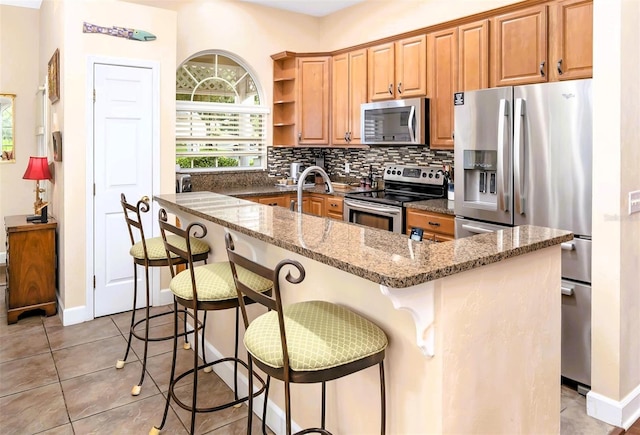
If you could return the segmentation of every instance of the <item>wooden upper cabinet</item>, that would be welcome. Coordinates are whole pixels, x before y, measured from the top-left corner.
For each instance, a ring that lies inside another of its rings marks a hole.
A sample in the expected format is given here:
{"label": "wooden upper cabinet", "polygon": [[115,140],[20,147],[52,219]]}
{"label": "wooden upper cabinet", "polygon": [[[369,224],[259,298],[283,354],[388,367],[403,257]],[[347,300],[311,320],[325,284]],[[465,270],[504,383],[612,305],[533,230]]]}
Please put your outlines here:
{"label": "wooden upper cabinet", "polygon": [[430,99],[430,149],[453,149],[453,94],[457,91],[458,85],[458,29],[454,28],[428,34],[427,40],[429,65],[428,71],[429,83],[428,95]]}
{"label": "wooden upper cabinet", "polygon": [[489,20],[481,20],[481,21],[459,26],[458,29],[458,39],[459,43],[458,56],[458,91],[468,91],[480,89],[484,89],[489,87]]}
{"label": "wooden upper cabinet", "polygon": [[550,70],[552,80],[566,80],[586,78],[592,77],[593,54],[593,0],[562,0],[550,6],[550,45],[551,49]]}
{"label": "wooden upper cabinet", "polygon": [[319,57],[301,57],[297,59],[297,83],[298,87],[297,110],[298,145],[304,145],[329,144],[329,87],[330,83],[329,74],[330,56],[321,56]]}
{"label": "wooden upper cabinet", "polygon": [[426,34],[400,40],[368,48],[368,77],[369,101],[375,101],[399,98],[421,97],[427,95],[427,82],[426,71],[427,65]]}
{"label": "wooden upper cabinet", "polygon": [[360,125],[360,104],[367,102],[367,49],[362,49],[334,56],[332,63],[332,144],[361,144]]}
{"label": "wooden upper cabinet", "polygon": [[397,98],[404,98],[421,97],[427,95],[427,62],[426,35],[419,35],[411,38],[406,38],[396,42],[396,49],[395,80],[396,78],[395,88]]}
{"label": "wooden upper cabinet", "polygon": [[548,80],[547,33],[547,5],[540,5],[497,16],[492,19],[491,45],[492,61],[491,59],[492,73],[491,86],[500,86],[526,84],[545,82]]}
{"label": "wooden upper cabinet", "polygon": [[488,46],[489,30],[489,20],[484,20],[453,28],[427,34],[428,94],[430,101],[430,149],[453,149],[454,113],[453,96],[455,92],[487,88],[489,83],[489,50]]}
{"label": "wooden upper cabinet", "polygon": [[372,101],[395,99],[395,44],[391,42],[385,44],[379,45],[368,49],[368,78],[369,100]]}

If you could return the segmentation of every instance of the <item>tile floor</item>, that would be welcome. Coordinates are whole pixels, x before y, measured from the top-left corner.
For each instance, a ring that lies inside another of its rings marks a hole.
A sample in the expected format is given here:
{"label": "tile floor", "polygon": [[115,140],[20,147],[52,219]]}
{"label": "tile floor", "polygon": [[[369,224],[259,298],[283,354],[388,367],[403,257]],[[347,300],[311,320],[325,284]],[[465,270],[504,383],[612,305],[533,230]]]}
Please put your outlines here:
{"label": "tile floor", "polygon": [[[4,287],[0,285],[0,434],[147,434],[150,428],[161,421],[165,401],[171,357],[172,341],[150,343],[146,378],[140,396],[130,396],[131,387],[137,382],[142,367],[137,355],[141,355],[142,349],[141,343],[134,339],[134,354],[129,356],[129,361],[121,371],[114,368],[116,360],[124,356],[130,312],[105,317],[81,324],[63,327],[57,316],[46,318],[37,315],[23,318],[16,324],[7,326]],[[615,428],[585,415],[585,398],[563,385],[561,403],[561,435],[607,435]],[[221,435],[246,433],[246,406],[197,416],[196,433]],[[199,376],[199,387],[207,392],[201,396],[225,401],[232,392],[215,374]],[[173,404],[163,434],[187,434],[190,414]],[[171,316],[163,316],[152,323],[152,334],[164,335],[172,329]],[[179,369],[191,365],[191,351],[179,350]],[[186,395],[191,393],[191,385],[185,384],[178,392]],[[170,307],[158,307],[155,312],[170,311]],[[255,434],[260,423],[258,418],[254,419]]]}
{"label": "tile floor", "polygon": [[[37,315],[22,318],[15,324],[7,326],[4,287],[0,285],[0,409],[0,434],[147,434],[153,425],[161,422],[165,401],[172,355],[172,340],[150,343],[146,376],[140,396],[130,396],[131,387],[138,382],[142,365],[137,356],[142,354],[141,342],[134,339],[133,349],[124,368],[120,370],[115,369],[115,362],[124,356],[130,312],[105,317],[81,324],[63,327],[57,315],[48,318]],[[246,433],[247,406],[199,415],[196,420],[196,433],[222,435]],[[233,395],[224,382],[213,373],[199,376],[199,396],[208,400],[204,405],[221,403]],[[190,423],[190,414],[173,403],[162,434],[187,434]],[[173,329],[172,316],[165,316],[153,320],[151,334],[157,336],[167,335]],[[183,371],[192,364],[192,352],[179,348],[178,370]],[[187,379],[177,391],[188,403],[192,388]],[[260,419],[253,418],[255,433],[259,433]],[[154,309],[155,312],[171,311],[169,306]]]}

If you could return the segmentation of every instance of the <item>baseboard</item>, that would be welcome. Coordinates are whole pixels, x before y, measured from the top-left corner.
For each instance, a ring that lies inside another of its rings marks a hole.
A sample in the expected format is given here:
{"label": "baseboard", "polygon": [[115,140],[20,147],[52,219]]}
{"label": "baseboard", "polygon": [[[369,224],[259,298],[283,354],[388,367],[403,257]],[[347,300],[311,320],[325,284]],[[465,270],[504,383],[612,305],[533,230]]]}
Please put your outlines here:
{"label": "baseboard", "polygon": [[596,418],[610,424],[627,430],[640,416],[640,384],[626,396],[620,401],[613,400],[603,395],[596,393],[592,390],[587,395],[587,414],[592,417]]}
{"label": "baseboard", "polygon": [[58,298],[58,316],[60,316],[63,326],[68,326],[85,322],[85,321],[92,320],[91,318],[87,318],[87,306],[82,306],[65,309],[64,306],[59,297]]}
{"label": "baseboard", "polygon": [[[282,434],[286,433],[286,423],[285,412],[277,405],[269,399],[267,407],[267,424],[272,431],[276,434]],[[233,365],[230,361],[223,363],[217,364],[213,367],[215,372],[232,390],[234,382],[234,374]],[[212,345],[207,341],[204,342],[207,349],[207,359],[211,361],[225,357]],[[262,394],[254,399],[254,403],[253,407],[255,416],[262,418],[262,411],[264,404],[264,395]],[[243,374],[239,374],[238,379],[238,389],[240,394],[247,394],[248,388],[248,378]],[[299,432],[302,428],[292,420],[292,432]],[[190,324],[188,326],[189,331],[193,329]],[[271,387],[273,389],[273,381]]]}
{"label": "baseboard", "polygon": [[169,288],[165,288],[167,289],[161,289],[160,292],[159,299],[158,303],[154,304],[154,306],[160,306],[170,304],[174,303],[173,302],[173,294]]}

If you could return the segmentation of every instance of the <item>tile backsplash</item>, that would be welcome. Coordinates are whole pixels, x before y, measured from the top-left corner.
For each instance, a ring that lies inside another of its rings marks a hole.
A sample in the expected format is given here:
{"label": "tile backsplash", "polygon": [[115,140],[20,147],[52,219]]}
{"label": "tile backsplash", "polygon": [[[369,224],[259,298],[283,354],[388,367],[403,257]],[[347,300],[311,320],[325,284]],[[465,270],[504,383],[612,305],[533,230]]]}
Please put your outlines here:
{"label": "tile backsplash", "polygon": [[[298,148],[268,147],[267,171],[244,171],[217,173],[192,173],[192,179],[193,191],[213,190],[217,188],[234,187],[241,187],[273,182],[277,178],[289,176],[290,162],[300,162],[307,166],[314,165],[317,157],[324,156],[325,169],[333,181],[352,182],[368,175],[370,165],[375,178],[381,178],[384,167],[391,164],[399,164],[425,166],[432,165],[441,166],[445,164],[453,166],[453,151],[433,151],[423,146],[378,146],[369,148]],[[350,173],[345,173],[345,163],[349,163]]]}
{"label": "tile backsplash", "polygon": [[[325,169],[333,180],[351,178],[358,179],[368,175],[370,165],[375,176],[380,177],[385,166],[392,164],[416,165],[421,166],[435,165],[439,166],[446,164],[453,166],[453,151],[433,151],[423,146],[378,146],[360,149],[354,148],[280,148],[268,147],[268,170],[270,176],[280,176],[288,174],[290,163],[295,161],[308,165],[314,164],[316,157],[324,155]],[[345,163],[349,163],[350,173],[345,173]]]}

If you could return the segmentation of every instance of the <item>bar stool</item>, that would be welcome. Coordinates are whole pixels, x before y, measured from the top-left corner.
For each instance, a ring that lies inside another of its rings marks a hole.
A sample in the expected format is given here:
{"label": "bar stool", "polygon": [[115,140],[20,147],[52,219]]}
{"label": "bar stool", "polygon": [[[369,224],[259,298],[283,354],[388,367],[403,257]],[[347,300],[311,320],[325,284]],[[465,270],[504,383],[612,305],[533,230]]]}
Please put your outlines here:
{"label": "bar stool", "polygon": [[[248,364],[238,357],[239,327],[239,303],[229,261],[225,261],[194,267],[193,240],[205,237],[207,233],[206,226],[196,222],[182,229],[167,222],[167,212],[163,209],[159,210],[159,226],[167,255],[175,255],[187,262],[188,268],[177,274],[173,264],[169,265],[172,277],[170,285],[170,289],[174,295],[174,314],[178,309],[178,305],[184,306],[192,320],[195,333],[201,332],[204,338],[204,324],[207,320],[200,321],[198,313],[235,308],[235,352],[233,357],[224,357],[212,362],[198,363],[198,340],[194,338],[194,356],[192,368],[177,376],[175,372],[176,368],[177,334],[174,335],[174,345],[169,387],[162,422],[150,430],[149,434],[158,434],[165,424],[171,398],[180,407],[191,412],[190,433],[194,434],[196,413],[212,412],[239,405],[248,400],[249,396],[238,398],[238,364],[248,369]],[[226,362],[234,362],[234,400],[220,405],[209,407],[197,407],[198,371],[206,371],[214,365]],[[237,272],[257,294],[270,294],[273,287],[272,281],[240,268]],[[179,381],[193,374],[193,390],[190,404],[180,400],[175,393]],[[261,395],[265,388],[265,383],[259,376],[255,375],[262,387],[251,396]],[[177,333],[178,319],[177,313],[174,318],[174,328]],[[175,242],[177,236],[179,243]]]}
{"label": "bar stool", "polygon": [[[164,243],[161,237],[146,238],[142,223],[141,214],[149,211],[149,198],[144,196],[134,205],[128,203],[124,194],[121,194],[121,203],[132,246],[129,252],[133,259],[134,271],[134,288],[133,307],[126,351],[123,359],[117,361],[116,368],[121,370],[124,366],[131,348],[132,337],[142,340],[144,344],[142,371],[138,384],[133,386],[131,393],[134,397],[139,395],[145,376],[149,341],[160,341],[172,339],[174,335],[159,337],[149,337],[149,321],[154,318],[171,314],[171,312],[160,313],[150,316],[150,306],[149,267],[168,266],[167,254],[164,248]],[[143,319],[136,321],[137,287],[137,272],[138,266],[143,266],[145,271],[145,282],[146,294],[145,315]],[[191,242],[194,255],[194,261],[207,261],[208,255],[210,249],[208,245],[200,240],[195,239]],[[190,345],[187,339],[186,324],[186,314],[184,318],[185,331],[179,335],[185,337],[184,349],[189,349]],[[171,264],[187,264],[184,260],[177,256],[171,255]],[[134,330],[142,323],[144,323],[144,335],[139,334]]]}
{"label": "bar stool", "polygon": [[[348,375],[375,365],[379,365],[381,405],[381,434],[385,434],[386,416],[384,376],[384,358],[388,340],[386,334],[375,324],[342,306],[323,301],[308,301],[296,303],[283,307],[279,283],[280,273],[285,266],[297,269],[297,277],[288,272],[284,278],[292,284],[301,283],[305,277],[305,270],[299,262],[291,260],[281,260],[273,270],[263,266],[236,253],[231,235],[227,233],[225,237],[226,247],[246,329],[243,341],[249,355],[249,392],[253,389],[253,363],[267,374],[262,429],[266,434],[265,426],[270,377],[284,381],[286,424],[286,434],[291,435],[290,383],[322,383],[322,404],[321,427],[304,429],[296,434],[316,433],[331,434],[325,428],[326,382]],[[272,298],[255,292],[240,270],[248,270],[274,283]],[[250,321],[244,303],[248,298],[265,306],[269,311]],[[247,432],[251,434],[253,405],[250,399]]]}

